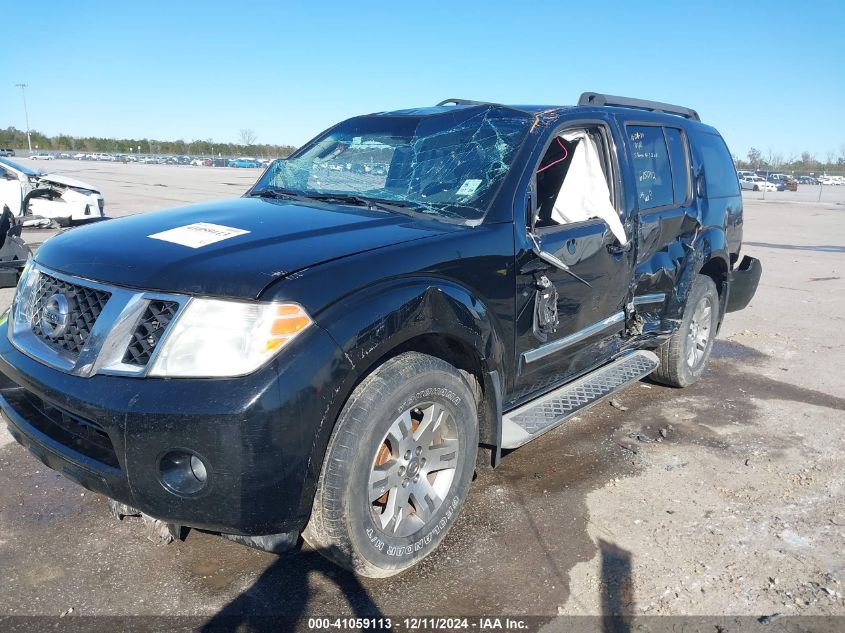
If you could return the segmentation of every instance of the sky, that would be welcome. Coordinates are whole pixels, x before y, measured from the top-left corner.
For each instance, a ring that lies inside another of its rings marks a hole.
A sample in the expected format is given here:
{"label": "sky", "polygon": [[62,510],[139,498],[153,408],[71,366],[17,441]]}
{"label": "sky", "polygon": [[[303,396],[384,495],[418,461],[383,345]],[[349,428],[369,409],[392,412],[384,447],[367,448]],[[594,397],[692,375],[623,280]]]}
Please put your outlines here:
{"label": "sky", "polygon": [[370,112],[434,104],[451,97],[508,103],[573,104],[584,90],[681,104],[698,110],[703,121],[719,128],[735,155],[744,157],[751,146],[788,157],[808,150],[821,159],[845,151],[845,46],[845,3],[816,1],[710,2],[516,2],[483,1],[325,2],[180,1],[88,2],[3,3],[3,50],[0,56],[0,127],[26,128],[20,89],[15,84],[25,82],[31,128],[49,134],[238,142],[240,128],[253,129],[258,142],[299,145],[341,119]]}

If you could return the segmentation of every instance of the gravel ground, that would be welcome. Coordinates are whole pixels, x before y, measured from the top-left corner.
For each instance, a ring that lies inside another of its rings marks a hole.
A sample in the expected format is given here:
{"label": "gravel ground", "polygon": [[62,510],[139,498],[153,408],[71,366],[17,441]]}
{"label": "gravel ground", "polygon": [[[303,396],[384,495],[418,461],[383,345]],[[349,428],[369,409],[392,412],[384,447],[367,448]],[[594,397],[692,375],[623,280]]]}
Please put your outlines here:
{"label": "gravel ground", "polygon": [[[484,614],[581,615],[607,613],[711,616],[780,614],[845,615],[845,375],[845,188],[819,188],[803,187],[797,193],[746,194],[745,252],[763,260],[764,278],[749,309],[727,316],[705,377],[694,387],[679,391],[643,381],[615,396],[616,407],[606,402],[508,456],[497,470],[479,473],[464,511],[440,549],[415,569],[387,581],[359,580],[331,566],[309,549],[277,558],[194,530],[183,543],[160,548],[146,540],[139,520],[113,521],[103,498],[80,488],[44,467],[0,430],[0,614],[60,615],[72,607],[74,615],[180,614],[206,616],[217,614]],[[64,171],[104,188],[108,213],[114,216],[187,202],[239,194],[259,175],[257,170],[76,163],[38,165]],[[33,242],[42,241],[50,232],[28,232]],[[0,307],[7,306],[11,291],[1,291]]]}

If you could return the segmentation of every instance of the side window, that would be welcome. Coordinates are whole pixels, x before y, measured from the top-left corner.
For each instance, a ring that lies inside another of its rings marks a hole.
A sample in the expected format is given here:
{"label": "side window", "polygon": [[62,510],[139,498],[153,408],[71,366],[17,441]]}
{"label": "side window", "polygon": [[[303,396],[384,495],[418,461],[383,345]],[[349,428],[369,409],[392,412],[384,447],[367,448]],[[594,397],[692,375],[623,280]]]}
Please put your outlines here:
{"label": "side window", "polygon": [[644,210],[673,205],[673,182],[666,144],[662,128],[657,126],[627,126],[627,132],[629,149],[634,169],[635,183],[639,209]]}
{"label": "side window", "polygon": [[706,194],[708,198],[712,198],[739,195],[739,189],[737,177],[732,158],[725,143],[721,137],[715,134],[698,132],[693,134],[693,142],[703,165]]}
{"label": "side window", "polygon": [[674,204],[679,206],[685,203],[689,196],[690,181],[689,172],[689,165],[687,148],[680,130],[676,128],[670,128],[666,127],[664,131],[670,159],[674,197]]}

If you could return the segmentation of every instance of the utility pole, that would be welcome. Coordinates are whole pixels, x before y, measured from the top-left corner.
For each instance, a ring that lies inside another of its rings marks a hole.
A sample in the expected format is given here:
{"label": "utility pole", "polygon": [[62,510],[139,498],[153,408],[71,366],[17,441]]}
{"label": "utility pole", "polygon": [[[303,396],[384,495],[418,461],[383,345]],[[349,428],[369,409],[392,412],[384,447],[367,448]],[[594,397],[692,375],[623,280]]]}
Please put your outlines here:
{"label": "utility pole", "polygon": [[23,101],[25,113],[26,127],[28,144],[30,155],[32,152],[32,146],[31,141],[27,106],[25,94],[25,90],[28,86],[28,84],[22,83],[18,83],[14,85],[20,88],[22,92]]}

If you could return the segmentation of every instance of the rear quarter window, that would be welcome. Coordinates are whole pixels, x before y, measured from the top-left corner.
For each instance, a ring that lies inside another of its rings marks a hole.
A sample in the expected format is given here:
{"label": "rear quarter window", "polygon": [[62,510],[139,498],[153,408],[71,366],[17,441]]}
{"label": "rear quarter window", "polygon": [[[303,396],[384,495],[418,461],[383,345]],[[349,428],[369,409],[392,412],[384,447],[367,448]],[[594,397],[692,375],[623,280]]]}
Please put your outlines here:
{"label": "rear quarter window", "polygon": [[704,174],[705,192],[707,198],[713,198],[739,195],[739,187],[737,174],[731,156],[723,139],[719,135],[701,132],[692,132],[691,137],[703,167]]}

